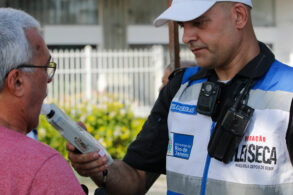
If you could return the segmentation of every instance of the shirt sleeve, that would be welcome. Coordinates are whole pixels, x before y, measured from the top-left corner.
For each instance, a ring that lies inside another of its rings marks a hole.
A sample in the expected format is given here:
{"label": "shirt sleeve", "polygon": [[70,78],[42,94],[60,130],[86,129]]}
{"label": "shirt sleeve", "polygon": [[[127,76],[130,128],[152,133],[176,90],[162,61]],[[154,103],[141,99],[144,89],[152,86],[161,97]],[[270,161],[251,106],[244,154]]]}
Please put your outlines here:
{"label": "shirt sleeve", "polygon": [[134,141],[131,143],[123,160],[125,162],[134,168],[146,171],[160,173],[166,173],[165,163],[166,165],[166,155],[168,143],[168,131],[167,120],[170,104],[181,84],[181,82],[184,71],[183,71],[179,74],[178,74],[168,82],[168,83],[161,91],[150,114],[142,128],[142,129]]}
{"label": "shirt sleeve", "polygon": [[31,189],[29,194],[35,195],[44,194],[71,194],[76,195],[85,194],[80,185],[75,175],[74,174],[72,169],[66,161],[60,154],[56,154],[48,159],[44,163],[40,168],[35,177],[32,184]]}
{"label": "shirt sleeve", "polygon": [[288,149],[291,162],[292,166],[293,164],[293,99],[292,99],[290,111],[289,123],[287,131],[286,138],[287,147]]}

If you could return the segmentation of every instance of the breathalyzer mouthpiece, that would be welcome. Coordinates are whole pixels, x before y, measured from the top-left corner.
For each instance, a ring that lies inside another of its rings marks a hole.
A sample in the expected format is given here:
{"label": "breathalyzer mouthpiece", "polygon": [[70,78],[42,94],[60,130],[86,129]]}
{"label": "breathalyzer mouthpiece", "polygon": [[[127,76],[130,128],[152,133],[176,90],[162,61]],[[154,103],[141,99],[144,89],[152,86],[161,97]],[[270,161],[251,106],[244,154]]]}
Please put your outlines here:
{"label": "breathalyzer mouthpiece", "polygon": [[41,114],[44,115],[48,115],[51,111],[50,105],[48,104],[43,104],[41,110]]}

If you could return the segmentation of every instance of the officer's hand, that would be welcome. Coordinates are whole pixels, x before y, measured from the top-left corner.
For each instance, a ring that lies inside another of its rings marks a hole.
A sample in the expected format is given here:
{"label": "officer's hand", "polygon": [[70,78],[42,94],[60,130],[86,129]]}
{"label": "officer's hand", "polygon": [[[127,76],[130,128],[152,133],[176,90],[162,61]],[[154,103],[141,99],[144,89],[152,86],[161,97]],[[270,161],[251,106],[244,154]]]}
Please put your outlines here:
{"label": "officer's hand", "polygon": [[85,154],[81,154],[77,152],[76,152],[75,148],[71,143],[67,142],[66,147],[68,151],[68,158],[71,162],[73,168],[82,176],[95,176],[99,173],[107,169],[108,167],[107,163],[107,159],[108,158],[99,156],[98,152],[93,152]]}
{"label": "officer's hand", "polygon": [[[71,143],[67,142],[66,147],[66,148],[68,152],[68,159],[70,160],[73,167],[80,175],[85,176],[94,176],[108,168],[107,163],[107,159],[104,155],[104,157],[99,156],[98,152],[93,152],[85,154],[82,154],[76,150],[76,149]],[[79,122],[78,123],[82,128],[86,129],[86,127],[83,123]]]}

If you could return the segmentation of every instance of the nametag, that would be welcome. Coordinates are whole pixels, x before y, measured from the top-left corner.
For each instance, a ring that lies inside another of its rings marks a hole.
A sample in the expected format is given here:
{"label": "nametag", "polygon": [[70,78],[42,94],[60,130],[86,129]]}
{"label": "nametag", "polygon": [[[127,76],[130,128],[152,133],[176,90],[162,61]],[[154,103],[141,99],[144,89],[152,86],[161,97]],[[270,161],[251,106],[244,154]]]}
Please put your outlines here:
{"label": "nametag", "polygon": [[176,102],[172,102],[170,108],[170,110],[174,112],[178,112],[184,114],[188,114],[195,115],[196,113],[196,105],[192,105],[184,104]]}
{"label": "nametag", "polygon": [[193,144],[193,140],[194,136],[190,135],[181,134],[173,133],[171,132],[170,134],[168,148],[167,155],[176,157],[178,158],[189,159],[191,151]]}

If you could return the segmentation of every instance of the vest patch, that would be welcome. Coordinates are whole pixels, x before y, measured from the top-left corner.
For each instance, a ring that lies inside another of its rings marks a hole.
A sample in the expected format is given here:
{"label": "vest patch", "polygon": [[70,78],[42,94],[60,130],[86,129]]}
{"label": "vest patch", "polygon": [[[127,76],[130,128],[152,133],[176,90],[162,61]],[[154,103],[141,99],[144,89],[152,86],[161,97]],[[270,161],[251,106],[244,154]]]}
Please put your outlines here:
{"label": "vest patch", "polygon": [[193,140],[194,136],[174,133],[171,132],[170,134],[168,148],[167,155],[176,157],[178,158],[189,159],[191,151],[193,144]]}
{"label": "vest patch", "polygon": [[192,105],[184,104],[176,102],[172,102],[170,108],[171,111],[176,112],[182,113],[184,114],[188,114],[195,115],[196,113],[196,105]]}
{"label": "vest patch", "polygon": [[268,165],[276,164],[277,162],[277,158],[276,147],[263,146],[252,144],[248,145],[242,145],[241,150],[240,148],[240,153],[237,151],[235,155],[235,162],[246,162],[253,163],[253,162],[257,163],[270,164]]}
{"label": "vest patch", "polygon": [[235,165],[236,167],[241,168],[256,169],[260,170],[273,171],[277,162],[277,147],[275,146],[269,145],[265,145],[267,139],[266,136],[257,135],[259,136],[252,135],[250,135],[245,137],[244,139],[246,143],[239,146],[238,150],[236,150],[235,157],[234,156]]}

